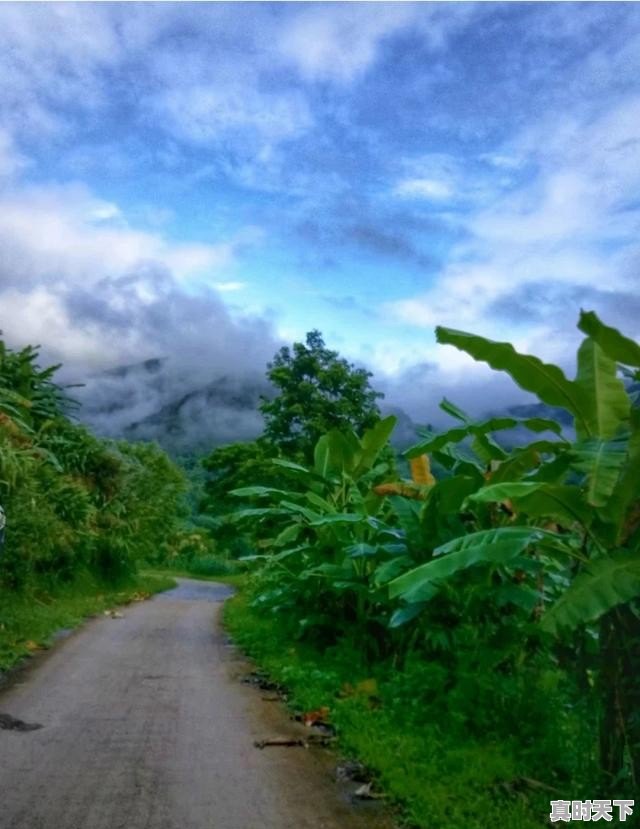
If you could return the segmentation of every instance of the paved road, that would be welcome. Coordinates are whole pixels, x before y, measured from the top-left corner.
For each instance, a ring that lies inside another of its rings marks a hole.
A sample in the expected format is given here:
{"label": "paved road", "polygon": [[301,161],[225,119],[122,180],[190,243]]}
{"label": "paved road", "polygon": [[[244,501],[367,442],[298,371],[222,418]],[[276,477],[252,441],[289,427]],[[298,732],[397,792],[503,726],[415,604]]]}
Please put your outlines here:
{"label": "paved road", "polygon": [[354,811],[345,794],[331,777],[332,760],[323,749],[283,748],[255,749],[253,740],[290,733],[293,727],[279,703],[263,701],[261,692],[240,683],[238,677],[246,669],[215,624],[227,587],[182,579],[177,589],[124,609],[122,619],[103,618],[91,622],[61,644],[0,695],[0,712],[44,727],[31,731],[0,730],[0,829],[338,829],[387,829],[384,818],[368,810]]}

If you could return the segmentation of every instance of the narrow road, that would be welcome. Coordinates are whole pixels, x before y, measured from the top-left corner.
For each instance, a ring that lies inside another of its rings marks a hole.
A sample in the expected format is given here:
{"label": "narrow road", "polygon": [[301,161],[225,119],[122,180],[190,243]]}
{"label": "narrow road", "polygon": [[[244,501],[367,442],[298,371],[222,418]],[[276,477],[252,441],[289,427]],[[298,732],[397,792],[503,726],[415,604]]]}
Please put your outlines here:
{"label": "narrow road", "polygon": [[0,695],[0,712],[43,727],[32,731],[0,730],[0,829],[386,829],[391,825],[376,811],[354,809],[342,788],[331,777],[333,761],[325,749],[254,748],[254,740],[291,733],[293,725],[279,703],[262,700],[264,695],[238,681],[247,668],[227,642],[217,623],[222,600],[229,594],[226,586],[182,579],[177,589],[122,610],[123,618],[94,620],[62,643]]}

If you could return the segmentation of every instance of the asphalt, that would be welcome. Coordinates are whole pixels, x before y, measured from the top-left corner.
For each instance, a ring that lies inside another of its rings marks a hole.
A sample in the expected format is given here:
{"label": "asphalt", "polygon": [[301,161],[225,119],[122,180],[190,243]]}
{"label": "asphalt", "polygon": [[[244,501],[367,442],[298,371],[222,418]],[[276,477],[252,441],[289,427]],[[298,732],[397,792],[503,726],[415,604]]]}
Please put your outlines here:
{"label": "asphalt", "polygon": [[335,782],[336,756],[323,748],[256,748],[253,743],[266,738],[299,735],[302,726],[292,722],[281,704],[240,681],[250,668],[227,640],[219,624],[220,608],[230,589],[222,585],[180,579],[178,588],[121,610],[122,618],[101,617],[65,639],[0,694],[0,713],[39,729],[0,728],[0,829],[391,829],[391,822],[374,803],[356,805],[352,786]]}

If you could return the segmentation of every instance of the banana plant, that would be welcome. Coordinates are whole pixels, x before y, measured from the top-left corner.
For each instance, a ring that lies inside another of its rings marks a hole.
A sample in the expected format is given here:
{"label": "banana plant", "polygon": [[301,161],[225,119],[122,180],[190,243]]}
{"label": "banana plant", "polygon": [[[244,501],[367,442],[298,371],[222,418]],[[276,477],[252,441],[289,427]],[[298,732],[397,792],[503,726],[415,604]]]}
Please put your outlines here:
{"label": "banana plant", "polygon": [[[550,431],[562,438],[557,441],[538,441],[491,460],[482,485],[468,494],[459,508],[473,511],[484,505],[503,505],[518,524],[533,525],[553,521],[564,531],[556,546],[559,555],[571,555],[577,541],[582,549],[577,586],[571,585],[559,601],[547,610],[541,626],[552,633],[599,618],[604,612],[640,594],[640,558],[637,533],[640,521],[640,411],[633,407],[615,360],[624,359],[627,367],[640,368],[640,346],[601,323],[594,313],[582,314],[579,327],[590,332],[578,350],[576,378],[570,381],[559,367],[546,364],[534,357],[519,354],[509,343],[496,343],[477,336],[438,327],[437,341],[452,344],[497,369],[506,370],[521,387],[537,395],[542,402],[566,409],[574,417],[576,440],[571,443],[561,437],[559,425],[545,418],[521,422],[535,431]],[[425,450],[440,451],[468,437],[488,439],[487,433],[512,426],[514,419],[500,417],[474,424],[456,409],[464,425],[421,442],[407,452],[410,457]],[[430,580],[434,562],[403,575],[391,585],[392,595],[401,595]],[[496,547],[492,529],[487,529],[483,561],[492,564]],[[566,545],[567,534],[572,537],[573,545]]]}
{"label": "banana plant", "polygon": [[[594,312],[581,313],[578,328],[587,335],[578,349],[576,376],[570,380],[559,367],[517,352],[512,345],[445,328],[436,329],[437,342],[452,345],[497,370],[506,371],[521,388],[536,395],[542,403],[566,410],[573,418],[575,440],[526,445],[507,456],[494,451],[481,486],[469,493],[459,508],[478,517],[485,508],[502,511],[498,526],[453,539],[433,550],[433,559],[390,582],[390,594],[411,602],[427,593],[433,595],[446,581],[471,565],[503,566],[528,552],[545,556],[549,568],[565,563],[565,587],[540,596],[548,604],[540,623],[542,629],[560,638],[579,626],[601,620],[601,644],[617,642],[614,657],[603,652],[603,664],[609,663],[610,681],[602,705],[609,710],[616,699],[623,721],[616,736],[607,739],[603,766],[612,774],[619,772],[625,747],[632,755],[636,778],[640,778],[640,725],[636,716],[640,698],[639,683],[628,683],[629,665],[640,661],[637,645],[630,645],[629,631],[635,629],[634,641],[640,640],[640,624],[634,602],[640,595],[640,411],[624,380],[640,377],[640,345],[603,323]],[[486,449],[486,432],[503,426],[500,420],[472,424],[464,417],[462,426],[440,436],[430,436],[409,452],[442,451],[466,438],[479,438]],[[618,649],[626,647],[624,659]]]}
{"label": "banana plant", "polygon": [[[235,521],[267,521],[272,534],[263,552],[253,558],[266,562],[280,573],[278,585],[269,595],[261,594],[256,601],[260,604],[295,600],[310,607],[322,606],[336,618],[350,619],[356,628],[365,626],[387,610],[379,606],[379,599],[385,600],[384,582],[408,566],[407,546],[404,532],[387,519],[394,510],[371,490],[375,483],[389,474],[387,443],[397,420],[391,416],[379,421],[359,438],[352,432],[332,430],[320,438],[315,446],[313,466],[309,468],[284,460],[273,461],[291,479],[291,489],[258,486],[244,487],[231,492],[237,497],[267,503],[239,510],[235,513]],[[324,621],[327,613],[304,618]],[[289,591],[282,591],[283,580],[288,582]]]}

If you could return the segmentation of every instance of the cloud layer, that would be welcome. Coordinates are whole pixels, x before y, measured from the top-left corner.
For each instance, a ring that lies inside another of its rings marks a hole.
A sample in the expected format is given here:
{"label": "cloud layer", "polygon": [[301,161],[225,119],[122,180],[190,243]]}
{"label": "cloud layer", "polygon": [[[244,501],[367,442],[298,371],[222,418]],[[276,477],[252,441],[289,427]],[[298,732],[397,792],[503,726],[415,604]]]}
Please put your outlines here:
{"label": "cloud layer", "polygon": [[[12,345],[41,342],[47,359],[64,361],[69,379],[161,357],[168,382],[129,390],[131,419],[144,419],[179,396],[231,376],[240,389],[254,383],[280,342],[318,326],[331,346],[376,371],[376,383],[420,421],[431,419],[443,392],[476,411],[521,399],[508,382],[433,341],[436,324],[473,330],[571,366],[579,307],[592,308],[633,336],[639,336],[640,94],[640,11],[632,4],[321,3],[5,4],[0,9],[4,47],[0,58],[0,285],[1,326]],[[104,377],[95,399],[113,387]]]}

